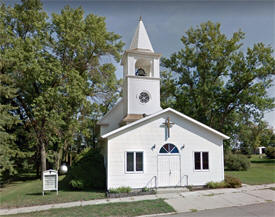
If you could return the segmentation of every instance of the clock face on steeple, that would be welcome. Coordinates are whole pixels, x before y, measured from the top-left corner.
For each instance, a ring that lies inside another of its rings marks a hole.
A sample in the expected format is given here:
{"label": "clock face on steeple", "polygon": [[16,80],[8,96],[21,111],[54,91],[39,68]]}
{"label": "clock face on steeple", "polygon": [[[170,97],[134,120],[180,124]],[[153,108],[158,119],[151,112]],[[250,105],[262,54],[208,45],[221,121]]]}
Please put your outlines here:
{"label": "clock face on steeple", "polygon": [[148,101],[149,103],[150,98],[149,94],[146,92],[141,92],[138,97],[139,101],[143,104],[147,103]]}

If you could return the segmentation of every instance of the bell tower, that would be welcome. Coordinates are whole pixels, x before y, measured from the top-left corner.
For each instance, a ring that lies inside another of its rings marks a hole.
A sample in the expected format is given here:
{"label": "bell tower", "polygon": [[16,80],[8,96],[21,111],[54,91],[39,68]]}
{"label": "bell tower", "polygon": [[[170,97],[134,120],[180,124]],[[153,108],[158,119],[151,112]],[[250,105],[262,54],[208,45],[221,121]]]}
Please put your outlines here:
{"label": "bell tower", "polygon": [[143,117],[149,115],[153,114],[163,109],[160,106],[160,72],[159,65],[161,54],[155,53],[153,49],[146,30],[141,18],[140,19],[138,25],[133,38],[129,49],[125,51],[121,61],[121,65],[123,65],[123,81],[124,79],[123,88],[123,108],[124,118],[121,124],[127,124]]}

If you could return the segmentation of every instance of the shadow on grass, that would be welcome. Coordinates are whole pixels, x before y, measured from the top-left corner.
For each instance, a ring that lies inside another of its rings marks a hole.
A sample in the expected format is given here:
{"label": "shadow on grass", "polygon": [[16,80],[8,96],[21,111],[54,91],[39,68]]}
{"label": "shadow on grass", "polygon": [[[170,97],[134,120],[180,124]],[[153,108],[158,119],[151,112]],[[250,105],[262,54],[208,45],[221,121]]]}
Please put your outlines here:
{"label": "shadow on grass", "polygon": [[38,192],[36,193],[27,193],[24,195],[37,196],[39,195],[40,197],[42,194],[42,192]]}
{"label": "shadow on grass", "polygon": [[244,172],[249,170],[232,170],[225,168],[224,171],[231,172]]}
{"label": "shadow on grass", "polygon": [[[70,188],[65,189],[61,188],[59,188],[58,192],[83,192],[100,193],[106,193],[106,190],[102,189],[88,189],[78,190],[74,190]],[[25,195],[34,196],[41,196],[42,194],[42,190],[41,188],[41,192],[26,193]],[[56,194],[56,191],[45,191],[44,194],[47,195]]]}
{"label": "shadow on grass", "polygon": [[106,188],[91,188],[93,187],[87,188],[87,187],[83,189],[73,189],[70,185],[69,183],[70,177],[71,176],[67,175],[65,176],[64,176],[60,179],[58,183],[59,189],[60,191],[73,192],[87,192],[102,193],[106,193]]}
{"label": "shadow on grass", "polygon": [[22,173],[24,174],[20,174],[13,176],[15,177],[12,177],[11,181],[23,181],[34,180],[38,178],[41,178],[39,177],[34,173]]}
{"label": "shadow on grass", "polygon": [[17,182],[22,182],[35,180],[39,178],[35,173],[21,173],[23,174],[18,174],[14,176],[8,177],[10,178],[3,179],[1,180],[0,178],[0,189],[6,187],[7,184],[11,184]]}
{"label": "shadow on grass", "polygon": [[275,164],[275,159],[265,159],[261,160],[251,160],[251,163],[260,164]]}
{"label": "shadow on grass", "polygon": [[[71,189],[67,188],[68,189],[59,189],[58,191],[59,193],[63,192],[67,194],[71,192],[80,193],[104,193],[105,195],[106,191],[107,190],[101,189],[91,189],[75,190]],[[30,196],[35,196],[33,197],[40,196],[38,197],[42,196],[42,190],[41,188],[41,192],[26,193],[25,195]],[[45,191],[44,194],[46,196],[55,195],[56,193],[56,191]]]}

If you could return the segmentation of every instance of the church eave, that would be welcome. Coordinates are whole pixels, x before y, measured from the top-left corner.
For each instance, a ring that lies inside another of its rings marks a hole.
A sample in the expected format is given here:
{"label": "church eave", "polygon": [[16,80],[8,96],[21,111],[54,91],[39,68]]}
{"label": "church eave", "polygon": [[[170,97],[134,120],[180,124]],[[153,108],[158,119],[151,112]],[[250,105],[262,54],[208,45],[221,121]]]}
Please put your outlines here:
{"label": "church eave", "polygon": [[145,121],[155,117],[169,111],[176,114],[185,119],[207,130],[223,138],[224,139],[229,139],[230,137],[200,122],[179,112],[171,108],[168,108],[161,111],[147,117],[141,119],[129,124],[112,131],[106,134],[102,135],[102,138],[107,138],[118,133],[131,127]]}
{"label": "church eave", "polygon": [[139,79],[154,80],[160,80],[160,78],[156,78],[148,76],[142,76],[130,75],[126,75],[126,78],[132,78]]}
{"label": "church eave", "polygon": [[160,53],[147,52],[140,49],[135,49],[133,50],[125,50],[125,51],[122,57],[121,61],[121,65],[124,65],[124,61],[125,61],[127,55],[129,54],[133,54],[138,55],[136,54],[143,56],[149,56],[157,58],[159,58],[163,55]]}

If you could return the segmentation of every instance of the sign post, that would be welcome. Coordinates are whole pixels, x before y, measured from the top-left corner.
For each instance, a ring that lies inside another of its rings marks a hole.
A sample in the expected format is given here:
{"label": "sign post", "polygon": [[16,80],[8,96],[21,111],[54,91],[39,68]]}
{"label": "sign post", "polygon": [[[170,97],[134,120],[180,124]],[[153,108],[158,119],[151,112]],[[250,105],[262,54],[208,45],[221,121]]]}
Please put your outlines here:
{"label": "sign post", "polygon": [[42,193],[44,197],[44,191],[52,191],[52,190],[56,191],[57,196],[58,194],[58,172],[55,170],[47,170],[43,172],[43,191]]}

